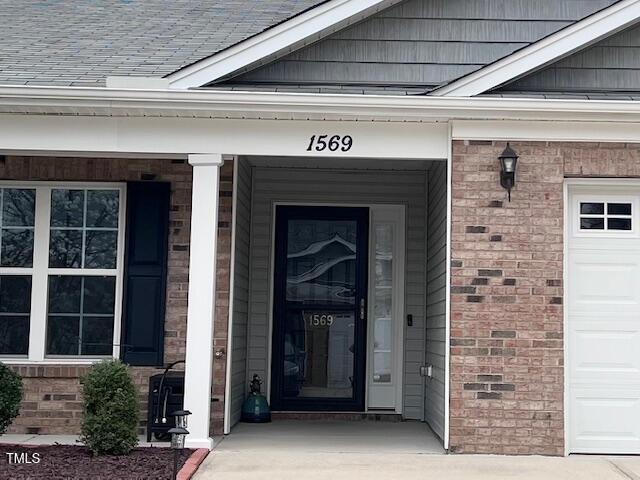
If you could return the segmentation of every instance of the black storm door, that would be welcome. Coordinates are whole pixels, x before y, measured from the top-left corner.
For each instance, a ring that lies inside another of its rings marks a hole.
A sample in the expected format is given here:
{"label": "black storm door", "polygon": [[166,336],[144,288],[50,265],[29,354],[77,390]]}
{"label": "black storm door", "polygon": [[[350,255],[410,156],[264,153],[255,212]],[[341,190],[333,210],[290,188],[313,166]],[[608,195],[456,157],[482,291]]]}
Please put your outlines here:
{"label": "black storm door", "polygon": [[272,375],[272,406],[274,410],[313,411],[364,411],[364,394],[365,376],[368,225],[369,211],[365,208],[277,206],[276,217]]}

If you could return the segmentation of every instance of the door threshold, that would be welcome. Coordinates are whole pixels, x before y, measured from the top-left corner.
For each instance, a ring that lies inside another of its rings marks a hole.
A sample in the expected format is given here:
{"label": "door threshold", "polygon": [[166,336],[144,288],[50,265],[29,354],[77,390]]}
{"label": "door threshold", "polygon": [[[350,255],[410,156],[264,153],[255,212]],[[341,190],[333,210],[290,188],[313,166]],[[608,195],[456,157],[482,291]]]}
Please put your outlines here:
{"label": "door threshold", "polygon": [[335,420],[350,421],[378,421],[399,422],[403,420],[402,415],[397,413],[388,411],[370,412],[346,412],[342,411],[338,412],[297,411],[272,411],[272,418],[275,420],[324,420],[331,421]]}

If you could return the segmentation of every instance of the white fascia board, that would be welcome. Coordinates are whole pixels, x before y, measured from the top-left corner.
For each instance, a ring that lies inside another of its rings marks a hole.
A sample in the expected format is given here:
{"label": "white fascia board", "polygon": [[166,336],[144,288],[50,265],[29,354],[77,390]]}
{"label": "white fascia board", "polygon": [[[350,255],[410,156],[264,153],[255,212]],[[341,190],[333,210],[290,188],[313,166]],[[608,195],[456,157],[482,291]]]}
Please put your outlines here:
{"label": "white fascia board", "polygon": [[305,44],[319,39],[352,23],[399,2],[401,0],[330,0],[315,7],[265,31],[220,52],[181,69],[167,76],[171,89],[186,89],[200,87],[264,59],[272,59],[274,55],[291,51]]}
{"label": "white fascia board", "polygon": [[429,95],[468,97],[480,94],[549,64],[590,45],[631,25],[640,19],[640,0],[623,0],[590,16],[504,58],[482,68],[449,84],[432,91]]}

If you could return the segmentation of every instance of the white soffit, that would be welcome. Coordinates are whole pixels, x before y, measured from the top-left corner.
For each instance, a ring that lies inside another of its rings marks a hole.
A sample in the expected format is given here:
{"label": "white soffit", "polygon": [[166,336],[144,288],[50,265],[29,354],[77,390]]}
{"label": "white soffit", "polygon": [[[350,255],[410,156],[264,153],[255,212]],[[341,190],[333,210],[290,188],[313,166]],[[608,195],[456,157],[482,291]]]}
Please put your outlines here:
{"label": "white soffit", "polygon": [[258,62],[265,63],[315,41],[397,3],[402,0],[330,0],[246,40],[183,68],[167,76],[171,89],[184,89],[200,87]]}
{"label": "white soffit", "polygon": [[536,42],[506,57],[431,92],[432,96],[449,96],[468,97],[478,95],[510,81],[514,80],[554,62],[632,25],[640,19],[640,0],[623,0],[587,17],[582,20]]}

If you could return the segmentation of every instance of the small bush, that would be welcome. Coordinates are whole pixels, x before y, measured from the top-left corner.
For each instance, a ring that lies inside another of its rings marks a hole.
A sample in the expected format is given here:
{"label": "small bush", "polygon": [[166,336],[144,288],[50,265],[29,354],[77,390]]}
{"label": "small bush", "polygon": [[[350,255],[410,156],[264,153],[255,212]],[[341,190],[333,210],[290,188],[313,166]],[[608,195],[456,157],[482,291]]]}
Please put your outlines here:
{"label": "small bush", "polygon": [[83,386],[84,406],[84,415],[81,432],[81,440],[96,455],[110,454],[115,455],[124,455],[137,445],[137,430],[139,415],[136,390],[126,366],[118,360],[111,360],[95,364],[81,380]]}
{"label": "small bush", "polygon": [[22,380],[19,375],[0,362],[0,434],[4,434],[19,412],[22,395]]}

